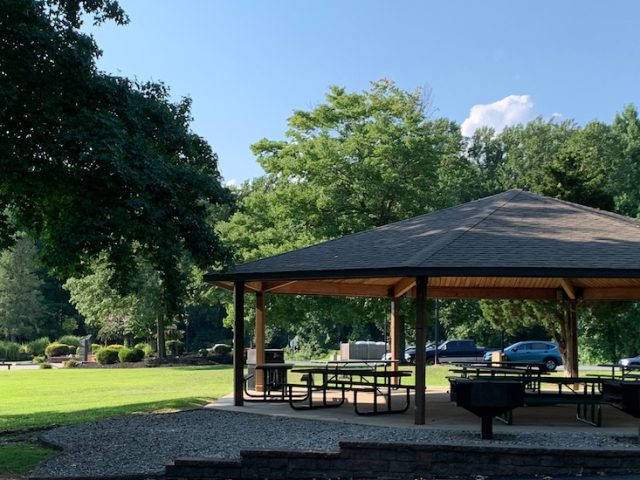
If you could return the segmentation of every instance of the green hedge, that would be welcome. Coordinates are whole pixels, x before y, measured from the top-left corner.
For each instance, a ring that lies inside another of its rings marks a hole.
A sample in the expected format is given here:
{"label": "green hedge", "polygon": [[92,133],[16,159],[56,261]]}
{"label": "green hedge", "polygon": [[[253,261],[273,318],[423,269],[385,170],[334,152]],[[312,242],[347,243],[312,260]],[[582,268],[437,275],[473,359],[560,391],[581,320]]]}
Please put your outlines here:
{"label": "green hedge", "polygon": [[75,352],[75,347],[60,343],[56,342],[53,342],[46,347],[45,352],[46,356],[50,358],[55,357],[68,355]]}
{"label": "green hedge", "polygon": [[118,361],[118,357],[119,349],[113,349],[106,347],[99,350],[96,354],[96,358],[97,362],[103,365],[116,363]]}
{"label": "green hedge", "polygon": [[18,343],[6,341],[0,341],[0,359],[10,361],[17,361],[22,359],[20,351],[20,346]]}
{"label": "green hedge", "polygon": [[70,335],[65,335],[61,337],[55,342],[68,345],[76,347],[79,347],[81,344],[81,337]]}
{"label": "green hedge", "polygon": [[41,338],[28,342],[25,347],[26,352],[34,356],[41,356],[45,354],[45,350],[47,346],[51,343],[48,337],[42,337]]}
{"label": "green hedge", "polygon": [[131,349],[127,348],[121,348],[118,353],[118,357],[121,363],[128,362],[139,362],[143,360],[144,356],[144,351],[140,349],[135,348]]}
{"label": "green hedge", "polygon": [[166,342],[166,345],[167,353],[172,356],[181,355],[184,351],[184,344],[182,341],[178,340],[170,340]]}

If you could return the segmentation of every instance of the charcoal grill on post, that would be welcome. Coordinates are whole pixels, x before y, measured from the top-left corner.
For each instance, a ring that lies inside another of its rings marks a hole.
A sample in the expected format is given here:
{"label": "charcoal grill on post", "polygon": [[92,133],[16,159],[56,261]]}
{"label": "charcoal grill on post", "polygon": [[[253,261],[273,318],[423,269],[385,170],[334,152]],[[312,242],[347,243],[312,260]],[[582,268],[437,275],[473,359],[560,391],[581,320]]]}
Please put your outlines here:
{"label": "charcoal grill on post", "polygon": [[[605,380],[602,384],[603,401],[636,418],[640,418],[640,381],[610,380]],[[638,439],[640,442],[640,423],[638,426]]]}
{"label": "charcoal grill on post", "polygon": [[513,409],[524,405],[524,383],[514,380],[485,379],[451,378],[450,382],[451,386],[450,395],[453,402],[481,418],[481,439],[493,439],[492,421],[494,417],[505,413]]}

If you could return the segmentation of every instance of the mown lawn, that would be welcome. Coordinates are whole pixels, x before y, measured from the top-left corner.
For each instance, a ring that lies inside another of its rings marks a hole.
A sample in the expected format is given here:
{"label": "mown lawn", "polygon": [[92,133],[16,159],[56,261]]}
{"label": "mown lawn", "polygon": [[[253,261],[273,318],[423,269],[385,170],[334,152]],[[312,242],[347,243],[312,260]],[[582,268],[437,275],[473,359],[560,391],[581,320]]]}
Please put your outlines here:
{"label": "mown lawn", "polygon": [[6,434],[12,430],[23,431],[30,428],[46,428],[50,426],[82,422],[120,414],[169,412],[201,406],[232,391],[232,370],[230,366],[203,367],[150,368],[134,369],[69,369],[0,371],[0,476],[14,476],[26,474],[45,458],[54,455],[55,451],[35,445],[32,440],[24,441],[19,434]]}

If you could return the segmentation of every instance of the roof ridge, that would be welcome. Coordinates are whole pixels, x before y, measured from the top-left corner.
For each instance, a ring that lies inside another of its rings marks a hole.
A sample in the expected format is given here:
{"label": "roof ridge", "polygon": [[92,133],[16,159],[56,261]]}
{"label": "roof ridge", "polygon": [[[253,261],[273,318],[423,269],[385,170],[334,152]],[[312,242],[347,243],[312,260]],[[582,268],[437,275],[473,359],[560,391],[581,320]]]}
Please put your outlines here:
{"label": "roof ridge", "polygon": [[554,202],[559,202],[576,209],[585,211],[595,215],[609,217],[616,220],[622,220],[636,227],[640,228],[640,219],[629,217],[610,211],[584,205],[569,201],[535,193],[525,190],[521,190],[522,193]]}
{"label": "roof ridge", "polygon": [[416,219],[438,213],[457,208],[481,201],[485,201],[492,198],[507,194],[513,191],[522,191],[519,189],[512,189],[492,195],[476,199],[466,203],[460,204],[443,209],[425,213],[387,224],[353,233],[324,240],[296,249],[290,250],[265,257],[262,257],[257,259],[244,261],[233,266],[234,269],[247,264],[260,262],[264,260],[270,260],[274,258],[294,252],[297,252],[321,245],[325,245],[345,238],[359,236],[380,229],[385,229],[404,222],[416,220]]}
{"label": "roof ridge", "polygon": [[[509,193],[513,194],[493,208],[487,213],[472,224],[456,235],[453,235],[445,244],[426,255],[415,255],[409,259],[403,264],[419,263],[420,265],[459,239],[464,235],[481,223],[506,204],[518,196],[523,191],[519,189],[512,189],[493,196],[504,195]],[[493,198],[491,197],[484,197],[484,199],[489,198]]]}

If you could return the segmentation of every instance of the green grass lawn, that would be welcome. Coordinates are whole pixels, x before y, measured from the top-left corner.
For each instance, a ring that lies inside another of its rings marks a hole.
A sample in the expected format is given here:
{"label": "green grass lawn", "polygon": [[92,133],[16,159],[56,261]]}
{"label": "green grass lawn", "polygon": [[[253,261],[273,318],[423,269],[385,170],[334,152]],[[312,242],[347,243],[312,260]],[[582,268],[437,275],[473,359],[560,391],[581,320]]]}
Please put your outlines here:
{"label": "green grass lawn", "polygon": [[24,475],[33,469],[39,462],[56,452],[33,444],[33,440],[25,442],[14,435],[6,435],[7,431],[49,427],[55,425],[83,422],[120,414],[166,412],[201,406],[232,391],[232,369],[229,365],[203,367],[150,368],[134,369],[68,369],[0,371],[0,476]]}
{"label": "green grass lawn", "polygon": [[0,431],[74,423],[127,413],[172,411],[201,405],[227,394],[232,390],[232,370],[230,366],[211,366],[205,367],[148,368],[134,369],[65,369],[0,371]]}

